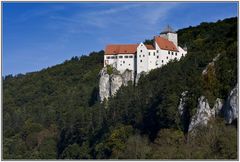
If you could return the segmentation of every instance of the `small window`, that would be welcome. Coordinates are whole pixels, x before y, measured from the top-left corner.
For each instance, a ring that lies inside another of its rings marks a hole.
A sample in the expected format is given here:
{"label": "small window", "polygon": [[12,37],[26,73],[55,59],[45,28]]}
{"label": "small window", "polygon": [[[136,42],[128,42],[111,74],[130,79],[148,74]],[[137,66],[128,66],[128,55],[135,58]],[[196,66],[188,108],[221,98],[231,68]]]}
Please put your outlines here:
{"label": "small window", "polygon": [[183,53],[182,56],[183,58]]}
{"label": "small window", "polygon": [[159,58],[159,56],[156,57]]}
{"label": "small window", "polygon": [[150,53],[149,51],[149,55],[150,57]]}
{"label": "small window", "polygon": [[173,56],[173,51],[172,54]]}
{"label": "small window", "polygon": [[168,59],[168,57],[165,58]]}
{"label": "small window", "polygon": [[112,56],[111,59],[115,59],[115,56]]}
{"label": "small window", "polygon": [[123,58],[123,56],[119,56],[118,58]]}
{"label": "small window", "polygon": [[157,54],[159,52],[157,49]]}
{"label": "small window", "polygon": [[129,65],[130,67],[130,64]]}
{"label": "small window", "polygon": [[153,52],[154,57],[155,56],[155,52]]}
{"label": "small window", "polygon": [[141,57],[141,55],[138,56]]}
{"label": "small window", "polygon": [[142,60],[139,61],[142,62]]}
{"label": "small window", "polygon": [[164,63],[163,59],[162,62],[163,63]]}
{"label": "small window", "polygon": [[145,57],[145,55],[142,56]]}
{"label": "small window", "polygon": [[142,50],[139,51],[142,52]]}
{"label": "small window", "polygon": [[168,51],[168,54],[170,54],[170,51]]}
{"label": "small window", "polygon": [[128,56],[124,56],[124,58],[128,58]]}
{"label": "small window", "polygon": [[109,55],[107,58],[108,59],[110,59]]}
{"label": "small window", "polygon": [[123,65],[125,62],[126,61],[123,61]]}
{"label": "small window", "polygon": [[122,64],[119,65],[122,66]]}
{"label": "small window", "polygon": [[129,58],[133,58],[133,56],[129,56]]}
{"label": "small window", "polygon": [[175,54],[177,57],[177,52]]}

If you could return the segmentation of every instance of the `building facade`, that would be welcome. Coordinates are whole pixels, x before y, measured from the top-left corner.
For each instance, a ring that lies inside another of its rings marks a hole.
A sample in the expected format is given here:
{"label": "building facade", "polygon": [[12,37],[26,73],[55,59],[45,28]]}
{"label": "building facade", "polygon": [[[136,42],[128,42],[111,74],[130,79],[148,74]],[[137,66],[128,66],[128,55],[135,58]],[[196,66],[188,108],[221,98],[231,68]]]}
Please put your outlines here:
{"label": "building facade", "polygon": [[187,54],[187,51],[182,48],[178,46],[177,33],[168,30],[163,32],[158,36],[154,36],[154,41],[152,45],[147,45],[142,43],[138,44],[113,44],[107,45],[105,49],[104,62],[104,67],[108,65],[112,66],[122,73],[127,69],[131,70],[134,74],[139,74],[142,72],[147,72],[153,69],[158,68],[168,63],[169,61],[174,59],[179,60]]}

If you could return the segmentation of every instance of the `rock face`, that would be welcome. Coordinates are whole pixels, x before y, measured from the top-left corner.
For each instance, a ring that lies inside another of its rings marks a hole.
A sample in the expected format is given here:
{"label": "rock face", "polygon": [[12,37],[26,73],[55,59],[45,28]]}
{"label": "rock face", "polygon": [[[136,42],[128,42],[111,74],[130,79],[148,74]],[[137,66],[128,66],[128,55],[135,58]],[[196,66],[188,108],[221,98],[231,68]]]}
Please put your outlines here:
{"label": "rock face", "polygon": [[219,53],[215,58],[213,58],[212,62],[210,62],[202,72],[202,75],[206,75],[208,72],[209,68],[214,66],[216,61],[219,59],[220,55]]}
{"label": "rock face", "polygon": [[219,98],[217,98],[213,107],[211,111],[213,117],[215,117],[219,115],[220,115],[221,110],[223,106],[223,101]]}
{"label": "rock face", "polygon": [[99,93],[100,101],[103,102],[105,98],[106,100],[110,97],[115,95],[118,90],[122,85],[126,86],[127,85],[129,81],[133,81],[133,78],[132,71],[128,70],[124,71],[122,74],[118,73],[114,73],[110,75],[107,72],[107,67],[104,67],[100,72],[99,91]]}
{"label": "rock face", "polygon": [[208,100],[203,96],[201,96],[198,100],[198,105],[196,114],[194,115],[189,126],[189,132],[193,130],[195,128],[200,125],[206,125],[211,117],[212,117],[212,113],[210,107],[208,103]]}
{"label": "rock face", "polygon": [[110,84],[109,79],[110,81],[110,76],[107,72],[107,70],[108,69],[104,68],[100,71],[100,75],[99,88],[99,93],[100,101],[102,102],[105,98],[107,99],[110,95]]}
{"label": "rock face", "polygon": [[129,70],[125,70],[122,74],[123,84],[124,86],[128,86],[127,85],[129,81],[133,81],[134,80],[134,76],[132,71]]}
{"label": "rock face", "polygon": [[121,87],[123,83],[123,79],[121,75],[116,75],[112,74],[110,78],[110,86],[111,84],[110,89],[110,96],[112,96],[116,94],[117,90]]}
{"label": "rock face", "polygon": [[[223,115],[226,122],[226,123],[231,124],[234,120],[238,118],[238,93],[237,84],[235,87],[230,93],[226,101],[224,103],[222,99],[217,98],[214,105],[212,109],[210,107],[208,103],[208,100],[203,96],[201,96],[198,100],[198,105],[196,114],[193,116],[188,130],[189,132],[194,130],[197,126],[203,125],[207,125],[208,121],[212,118],[214,118],[219,115]],[[182,111],[184,106],[180,99],[180,103],[178,109],[181,114]]]}
{"label": "rock face", "polygon": [[182,116],[183,115],[186,102],[187,99],[186,96],[188,92],[189,91],[186,91],[182,92],[179,104],[178,109],[180,116]]}
{"label": "rock face", "polygon": [[232,121],[238,118],[238,93],[237,84],[234,89],[230,92],[230,94],[227,99],[226,104],[225,102],[223,113],[224,113],[224,117],[227,123],[230,124],[232,123]]}

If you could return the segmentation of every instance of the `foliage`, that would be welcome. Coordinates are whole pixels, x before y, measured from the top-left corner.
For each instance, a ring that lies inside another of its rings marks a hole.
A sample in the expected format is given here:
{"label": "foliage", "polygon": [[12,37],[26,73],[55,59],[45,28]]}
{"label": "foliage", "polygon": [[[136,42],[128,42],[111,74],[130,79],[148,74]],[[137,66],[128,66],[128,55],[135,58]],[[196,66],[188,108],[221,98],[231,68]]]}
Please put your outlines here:
{"label": "foliage", "polygon": [[[136,86],[131,84],[120,88],[116,95],[107,101],[108,106],[107,110],[98,100],[98,92],[99,72],[103,65],[103,51],[91,53],[87,56],[75,57],[61,64],[35,72],[13,76],[9,75],[3,78],[3,159],[10,159],[140,159],[237,159],[237,128],[230,125],[225,125],[222,118],[215,120],[207,127],[200,128],[196,136],[192,136],[187,133],[189,122],[196,111],[197,100],[201,95],[205,95],[212,105],[216,98],[226,99],[230,91],[237,84],[237,18],[231,18],[213,23],[202,23],[198,26],[178,30],[179,43],[181,46],[188,45],[188,55],[179,61],[175,60],[160,68],[150,71],[148,75],[142,76]],[[188,91],[188,100],[186,104],[187,116],[181,119],[178,112],[178,104],[183,91]],[[221,54],[219,58],[210,68],[206,76],[201,73],[217,54]],[[109,75],[115,70],[108,67]],[[153,40],[146,40],[146,45]]]}

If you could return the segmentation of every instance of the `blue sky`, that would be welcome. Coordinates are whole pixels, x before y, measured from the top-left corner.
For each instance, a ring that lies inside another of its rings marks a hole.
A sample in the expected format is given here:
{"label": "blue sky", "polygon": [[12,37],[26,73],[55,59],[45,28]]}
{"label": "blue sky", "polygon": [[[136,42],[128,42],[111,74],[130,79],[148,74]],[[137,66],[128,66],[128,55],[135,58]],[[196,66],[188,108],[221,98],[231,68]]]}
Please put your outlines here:
{"label": "blue sky", "polygon": [[146,2],[125,2],[120,3],[112,2],[98,3],[94,2],[62,3],[23,3],[3,2],[3,75],[23,73],[36,71],[61,63],[65,60],[69,59],[73,56],[78,56],[85,55],[93,51],[98,51],[104,48],[106,44],[113,43],[139,43],[145,39],[149,39],[161,32],[167,24],[170,24],[175,30],[190,26],[195,26],[202,22],[211,22],[230,17],[237,16],[237,3],[233,2],[225,3],[221,2],[217,3],[211,3],[157,2],[148,3]]}

